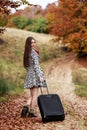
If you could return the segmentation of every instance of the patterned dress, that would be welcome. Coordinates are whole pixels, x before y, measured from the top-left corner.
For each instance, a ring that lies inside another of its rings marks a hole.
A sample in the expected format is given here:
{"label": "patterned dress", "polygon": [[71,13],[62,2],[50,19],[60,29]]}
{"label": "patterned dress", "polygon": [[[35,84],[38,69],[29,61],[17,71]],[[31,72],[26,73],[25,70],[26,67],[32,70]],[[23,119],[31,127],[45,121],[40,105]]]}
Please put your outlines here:
{"label": "patterned dress", "polygon": [[[46,83],[44,74],[42,68],[40,67],[39,60],[39,54],[33,49],[31,50],[30,61],[30,65],[31,66],[27,67],[27,73],[24,83],[24,88],[41,87],[39,86],[43,87],[46,87]],[[42,82],[40,82],[40,77],[43,77],[44,79],[44,81]]]}

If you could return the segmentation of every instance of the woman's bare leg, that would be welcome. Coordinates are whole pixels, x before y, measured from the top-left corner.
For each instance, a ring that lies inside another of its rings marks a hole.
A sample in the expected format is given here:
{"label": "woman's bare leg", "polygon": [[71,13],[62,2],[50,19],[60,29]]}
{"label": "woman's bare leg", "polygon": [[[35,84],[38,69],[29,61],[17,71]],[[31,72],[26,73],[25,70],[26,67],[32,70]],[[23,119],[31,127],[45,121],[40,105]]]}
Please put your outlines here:
{"label": "woman's bare leg", "polygon": [[37,103],[37,99],[39,92],[39,88],[37,87],[32,88],[30,89],[31,97],[32,97],[31,100],[30,109],[34,110],[35,107]]}
{"label": "woman's bare leg", "polygon": [[29,108],[30,109],[32,98],[31,92],[27,101],[27,105]]}

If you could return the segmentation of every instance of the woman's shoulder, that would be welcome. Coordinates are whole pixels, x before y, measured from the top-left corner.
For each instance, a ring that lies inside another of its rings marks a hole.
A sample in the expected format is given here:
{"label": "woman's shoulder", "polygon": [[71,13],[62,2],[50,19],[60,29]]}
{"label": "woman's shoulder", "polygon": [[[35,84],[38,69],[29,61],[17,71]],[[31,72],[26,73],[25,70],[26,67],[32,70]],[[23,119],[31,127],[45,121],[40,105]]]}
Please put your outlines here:
{"label": "woman's shoulder", "polygon": [[35,50],[33,49],[31,49],[31,54],[35,54]]}
{"label": "woman's shoulder", "polygon": [[34,49],[32,49],[31,52],[31,56],[36,57],[37,55]]}
{"label": "woman's shoulder", "polygon": [[37,50],[33,49],[32,48],[31,53],[34,53],[35,55],[39,55]]}

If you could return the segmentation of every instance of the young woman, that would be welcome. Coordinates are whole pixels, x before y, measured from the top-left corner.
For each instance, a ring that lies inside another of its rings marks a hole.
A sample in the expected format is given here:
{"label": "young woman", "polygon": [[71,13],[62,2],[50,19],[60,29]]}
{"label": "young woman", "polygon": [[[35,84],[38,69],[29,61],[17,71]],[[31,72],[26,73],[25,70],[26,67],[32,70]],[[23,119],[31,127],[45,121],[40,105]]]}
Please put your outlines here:
{"label": "young woman", "polygon": [[23,62],[24,60],[24,67],[26,68],[27,72],[27,73],[24,84],[24,88],[30,89],[30,93],[29,98],[27,102],[26,106],[23,106],[22,113],[21,112],[21,117],[26,117],[27,113],[28,115],[28,117],[36,117],[35,113],[34,112],[35,106],[37,102],[37,99],[40,85],[41,86],[43,86],[43,82],[45,79],[44,75],[39,63],[39,50],[38,52],[35,48],[36,44],[36,40],[32,37],[28,37],[26,40],[25,46],[24,57]]}

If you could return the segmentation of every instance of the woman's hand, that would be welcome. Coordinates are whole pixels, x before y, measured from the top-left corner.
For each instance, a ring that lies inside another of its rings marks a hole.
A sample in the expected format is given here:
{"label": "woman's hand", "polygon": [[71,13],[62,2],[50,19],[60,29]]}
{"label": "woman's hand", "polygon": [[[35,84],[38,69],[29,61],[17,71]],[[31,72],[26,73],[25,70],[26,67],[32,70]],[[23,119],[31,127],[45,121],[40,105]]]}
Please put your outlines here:
{"label": "woman's hand", "polygon": [[40,82],[43,82],[44,80],[44,78],[42,77],[40,77]]}

